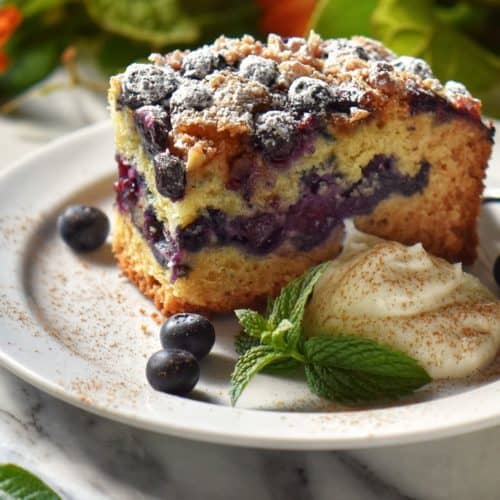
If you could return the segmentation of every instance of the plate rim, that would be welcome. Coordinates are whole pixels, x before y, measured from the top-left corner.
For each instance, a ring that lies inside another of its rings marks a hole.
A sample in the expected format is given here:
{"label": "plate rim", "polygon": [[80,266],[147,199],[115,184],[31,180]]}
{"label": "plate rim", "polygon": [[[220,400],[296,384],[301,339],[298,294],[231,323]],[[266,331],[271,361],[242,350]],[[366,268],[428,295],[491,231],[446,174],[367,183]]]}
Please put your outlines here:
{"label": "plate rim", "polygon": [[[143,429],[201,441],[230,445],[271,449],[310,450],[353,449],[395,445],[433,440],[487,428],[500,423],[500,404],[495,410],[485,414],[478,414],[463,421],[439,425],[429,428],[406,432],[403,427],[389,434],[380,436],[374,435],[342,438],[338,436],[330,437],[320,434],[304,438],[299,435],[295,437],[289,435],[271,436],[264,432],[258,435],[246,434],[238,429],[226,429],[222,432],[207,427],[189,428],[182,425],[161,424],[156,420],[128,412],[104,408],[98,405],[83,401],[74,393],[28,368],[4,351],[0,340],[0,365],[30,384],[58,399],[100,416]],[[33,161],[53,154],[57,155],[59,150],[87,140],[93,140],[98,135],[109,131],[111,124],[109,119],[83,128],[59,138],[15,161],[0,172],[0,191],[10,175],[14,175],[20,170],[28,168]],[[496,385],[500,395],[500,379],[485,386],[459,394],[425,402],[415,403],[402,407],[367,410],[372,414],[377,413],[384,414],[398,409],[419,406],[421,410],[425,405],[442,406],[443,401],[463,397],[477,391],[484,391],[490,385]],[[263,410],[242,409],[215,405],[210,405],[225,411],[231,411],[238,415],[249,414],[279,414],[294,418],[308,416],[317,418],[323,416],[331,417],[340,413],[296,412],[267,412]],[[355,416],[356,420],[362,420],[365,409],[348,413]],[[190,403],[206,406],[206,403],[190,401]],[[0,314],[0,328],[5,328]]]}

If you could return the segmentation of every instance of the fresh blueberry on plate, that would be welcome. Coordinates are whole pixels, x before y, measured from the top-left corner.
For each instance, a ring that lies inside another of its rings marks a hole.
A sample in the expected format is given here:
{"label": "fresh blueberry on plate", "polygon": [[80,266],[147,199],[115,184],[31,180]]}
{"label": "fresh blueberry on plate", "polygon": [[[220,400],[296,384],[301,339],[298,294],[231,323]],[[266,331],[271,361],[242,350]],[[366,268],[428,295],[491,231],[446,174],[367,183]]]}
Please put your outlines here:
{"label": "fresh blueberry on plate", "polygon": [[171,316],[162,326],[160,332],[160,337],[162,345],[165,349],[181,349],[189,351],[199,360],[203,358],[209,353],[213,346],[215,341],[215,331],[213,326],[209,320],[202,315],[190,313],[182,313]]}
{"label": "fresh blueberry on plate", "polygon": [[65,210],[58,218],[57,224],[60,235],[67,245],[77,252],[86,252],[95,250],[104,244],[109,233],[110,225],[108,218],[100,209],[82,204],[76,204],[68,207]]}
{"label": "fresh blueberry on plate", "polygon": [[191,391],[199,380],[200,370],[198,362],[195,356],[186,350],[176,349],[167,349],[156,352],[149,358],[146,368],[146,376],[151,386],[158,391],[178,395],[186,395]]}

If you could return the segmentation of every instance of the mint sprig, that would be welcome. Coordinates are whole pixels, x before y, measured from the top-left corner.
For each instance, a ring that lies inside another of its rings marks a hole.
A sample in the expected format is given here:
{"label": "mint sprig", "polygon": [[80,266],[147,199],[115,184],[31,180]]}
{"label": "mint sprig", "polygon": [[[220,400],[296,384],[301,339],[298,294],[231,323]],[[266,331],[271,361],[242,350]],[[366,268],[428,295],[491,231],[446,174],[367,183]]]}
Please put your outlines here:
{"label": "mint sprig", "polygon": [[[286,375],[295,373],[302,363],[291,357],[287,357],[282,359],[275,359],[261,371],[268,374],[281,375]],[[236,352],[240,356],[246,353],[248,350],[262,344],[258,338],[249,336],[244,332],[240,332],[235,339],[234,344]]]}
{"label": "mint sprig", "polygon": [[393,399],[407,394],[430,382],[430,376],[413,358],[388,346],[363,337],[345,335],[305,337],[302,328],[302,322],[306,305],[315,286],[326,268],[326,263],[312,268],[286,286],[275,300],[268,304],[266,316],[252,310],[242,309],[235,311],[243,330],[235,339],[235,347],[240,356],[231,377],[231,401],[234,405],[253,376],[260,372],[284,375],[295,371],[302,365],[305,370],[306,380],[311,391],[319,396],[342,403],[358,403],[384,399]]}
{"label": "mint sprig", "polygon": [[273,303],[269,318],[269,322],[276,330],[284,321],[288,321],[291,325],[287,334],[287,346],[292,351],[296,349],[301,338],[302,330],[302,321],[306,304],[317,282],[329,263],[324,263],[310,269],[287,285]]}
{"label": "mint sprig", "polygon": [[267,319],[257,312],[252,310],[246,309],[238,309],[240,310],[235,310],[235,314],[237,317],[241,326],[246,334],[257,339],[260,339],[262,333],[268,329],[268,323]]}
{"label": "mint sprig", "polygon": [[404,353],[366,338],[345,336],[322,336],[312,337],[304,343],[305,367],[306,379],[312,392],[322,397],[342,403],[357,403],[381,399],[394,398],[408,394],[431,381],[430,376],[415,360]]}
{"label": "mint sprig", "polygon": [[4,464],[0,466],[0,498],[7,500],[24,500],[30,498],[40,500],[60,500],[59,496],[42,481],[26,470],[13,464]]}
{"label": "mint sprig", "polygon": [[240,357],[237,362],[231,378],[231,388],[230,395],[233,406],[253,376],[264,369],[268,365],[274,361],[278,361],[282,356],[275,351],[272,346],[266,345],[260,345],[251,348]]}

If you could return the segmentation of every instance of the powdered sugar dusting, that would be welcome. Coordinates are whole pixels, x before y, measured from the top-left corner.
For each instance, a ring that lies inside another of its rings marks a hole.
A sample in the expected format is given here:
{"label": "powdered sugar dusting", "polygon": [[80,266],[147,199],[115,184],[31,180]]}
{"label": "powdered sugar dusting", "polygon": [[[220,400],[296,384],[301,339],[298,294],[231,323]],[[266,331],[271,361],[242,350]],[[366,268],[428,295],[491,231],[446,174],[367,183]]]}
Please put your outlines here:
{"label": "powdered sugar dusting", "polygon": [[305,113],[317,114],[323,121],[339,121],[346,125],[364,120],[393,100],[410,102],[417,95],[424,95],[426,100],[425,111],[432,111],[432,99],[445,99],[451,110],[470,111],[471,117],[478,117],[479,103],[459,84],[451,82],[444,88],[435,80],[428,64],[421,59],[407,56],[397,56],[379,42],[363,37],[344,38],[325,40],[312,32],[307,39],[295,37],[286,40],[272,33],[264,44],[247,35],[239,39],[220,37],[214,43],[192,51],[175,51],[167,55],[153,54],[149,58],[153,64],[132,64],[122,76],[122,97],[120,103],[134,108],[142,105],[161,104],[169,114],[174,131],[187,133],[191,130],[208,128],[233,134],[254,134],[259,115],[270,111],[287,110],[295,113],[298,120]]}
{"label": "powdered sugar dusting", "polygon": [[254,80],[263,84],[263,85],[270,86],[275,82],[278,76],[278,69],[275,61],[258,56],[253,55],[249,55],[241,61],[239,72],[242,76],[250,80]]}
{"label": "powdered sugar dusting", "polygon": [[423,79],[433,78],[433,74],[431,69],[429,65],[422,59],[413,57],[405,56],[401,56],[396,58],[391,61],[393,67],[400,71],[408,72],[418,76]]}

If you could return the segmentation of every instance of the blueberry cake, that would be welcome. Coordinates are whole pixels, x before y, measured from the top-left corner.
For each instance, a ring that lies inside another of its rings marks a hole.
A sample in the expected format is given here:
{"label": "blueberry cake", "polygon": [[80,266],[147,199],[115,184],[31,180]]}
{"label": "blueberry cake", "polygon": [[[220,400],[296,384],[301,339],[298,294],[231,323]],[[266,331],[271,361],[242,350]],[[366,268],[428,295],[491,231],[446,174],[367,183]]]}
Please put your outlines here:
{"label": "blueberry cake", "polygon": [[109,99],[115,135],[118,172],[113,250],[123,271],[165,314],[188,310],[228,311],[276,293],[285,283],[315,263],[334,257],[341,249],[345,219],[352,218],[357,227],[369,233],[408,244],[421,242],[428,251],[452,261],[472,262],[475,257],[477,238],[475,227],[479,209],[483,177],[492,146],[493,127],[481,120],[480,105],[459,82],[439,83],[424,60],[397,56],[376,41],[361,37],[325,40],[313,33],[306,39],[269,36],[265,44],[246,35],[240,39],[219,38],[212,44],[196,50],[152,55],[149,64],[131,64],[124,73],[112,78]]}

